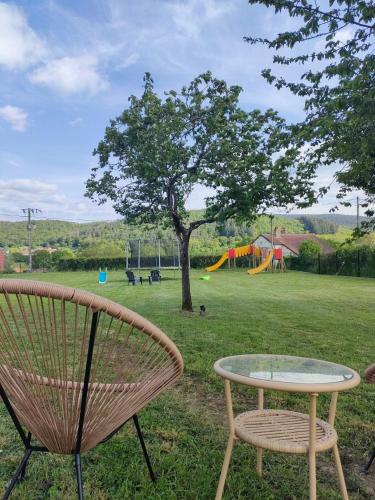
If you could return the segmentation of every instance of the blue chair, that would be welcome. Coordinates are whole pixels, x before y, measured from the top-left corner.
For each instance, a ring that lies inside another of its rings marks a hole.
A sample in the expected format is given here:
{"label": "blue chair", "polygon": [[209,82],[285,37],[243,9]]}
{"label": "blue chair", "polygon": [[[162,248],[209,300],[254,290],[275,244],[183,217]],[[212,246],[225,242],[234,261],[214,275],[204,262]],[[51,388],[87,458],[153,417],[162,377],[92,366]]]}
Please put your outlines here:
{"label": "blue chair", "polygon": [[106,284],[107,280],[107,269],[104,271],[103,272],[100,268],[98,278],[98,283],[101,284]]}

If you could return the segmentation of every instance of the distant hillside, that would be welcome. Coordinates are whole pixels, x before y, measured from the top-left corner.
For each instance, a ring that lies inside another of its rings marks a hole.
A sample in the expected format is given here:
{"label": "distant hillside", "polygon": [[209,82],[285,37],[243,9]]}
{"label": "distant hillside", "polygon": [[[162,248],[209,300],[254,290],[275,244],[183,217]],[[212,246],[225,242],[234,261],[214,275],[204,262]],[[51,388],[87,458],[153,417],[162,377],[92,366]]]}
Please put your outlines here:
{"label": "distant hillside", "polygon": [[[173,238],[174,236],[171,229],[157,229],[143,225],[136,226],[132,225],[127,225],[121,220],[109,222],[101,221],[89,223],[78,223],[53,220],[38,220],[33,223],[34,227],[32,234],[33,246],[49,246],[53,247],[66,246],[76,248],[90,242],[99,240],[114,241],[121,246],[127,239],[138,239]],[[231,238],[249,240],[253,239],[263,232],[270,232],[270,220],[268,216],[260,216],[251,226],[244,224],[237,224],[233,221],[229,221],[222,225],[210,224],[202,226],[193,233],[193,239],[204,240],[220,237],[226,239],[230,244]],[[23,247],[27,245],[27,228],[26,221],[18,222],[10,222],[0,221],[0,246],[15,247]],[[280,226],[285,227],[288,232],[295,233],[301,233],[305,231],[300,221],[278,216],[273,221],[274,227]],[[191,219],[196,220],[203,216],[203,210],[195,210],[190,212]]]}
{"label": "distant hillside", "polygon": [[[319,219],[333,223],[339,226],[345,226],[349,228],[354,228],[357,223],[357,219],[355,215],[348,215],[336,213],[329,213],[325,214],[305,214],[309,217]],[[287,214],[286,217],[291,218],[298,219],[304,215],[298,214]],[[366,220],[366,217],[360,217],[360,222]]]}
{"label": "distant hillside", "polygon": [[[33,222],[34,229],[32,233],[33,244],[36,246],[45,245],[56,246],[54,245],[74,246],[79,240],[91,238],[107,239],[111,240],[124,239],[126,234],[126,228],[121,221],[109,222],[99,222],[80,224],[72,222],[67,222],[55,220],[47,221],[42,221],[38,220]],[[0,221],[0,244],[4,246],[27,246],[27,235],[26,222],[8,222]]]}
{"label": "distant hillside", "polygon": [[[107,222],[103,221],[88,223],[78,223],[53,220],[39,220],[34,222],[34,229],[32,234],[33,246],[69,247],[76,248],[97,241],[115,241],[122,249],[124,241],[132,239],[174,238],[172,229],[155,228],[144,225],[127,225],[121,220]],[[351,215],[333,214],[307,215],[288,214],[275,216],[273,220],[273,227],[284,227],[288,233],[294,233],[313,232],[319,234],[325,233],[332,235],[342,228],[353,228],[356,223],[356,217]],[[202,242],[206,240],[219,238],[221,245],[235,244],[242,241],[249,241],[256,238],[260,233],[270,233],[270,217],[262,216],[250,225],[245,223],[239,224],[231,220],[223,224],[210,224],[201,226],[198,230],[193,233],[193,240]],[[27,245],[27,236],[26,221],[18,222],[10,222],[0,221],[0,246],[22,247]],[[203,210],[194,210],[189,213],[192,220],[200,219],[203,215]]]}

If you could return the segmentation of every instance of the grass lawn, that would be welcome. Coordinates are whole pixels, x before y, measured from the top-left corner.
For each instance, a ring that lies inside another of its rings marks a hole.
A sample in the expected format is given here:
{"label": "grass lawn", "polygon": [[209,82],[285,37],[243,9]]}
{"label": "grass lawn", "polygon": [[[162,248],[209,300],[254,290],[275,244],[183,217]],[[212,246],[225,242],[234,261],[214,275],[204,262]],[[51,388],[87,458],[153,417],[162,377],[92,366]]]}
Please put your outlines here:
{"label": "grass lawn", "polygon": [[[143,315],[162,328],[177,344],[185,360],[185,373],[178,385],[152,402],[139,415],[148,448],[158,479],[155,485],[151,483],[134,430],[130,424],[111,440],[83,455],[83,472],[86,497],[94,499],[205,499],[214,498],[227,440],[223,383],[214,373],[212,368],[214,361],[227,355],[246,353],[274,353],[320,358],[350,366],[362,374],[367,365],[375,361],[375,280],[349,277],[322,276],[304,273],[266,274],[250,277],[243,271],[220,271],[212,274],[209,281],[199,281],[200,271],[192,271],[192,291],[197,311],[201,303],[207,307],[206,315],[180,313],[180,284],[178,271],[162,273],[170,278],[160,285],[127,286],[122,272],[109,272],[109,283],[103,286],[97,285],[97,273],[53,273],[34,275],[33,278],[86,289],[121,303]],[[264,477],[260,480],[255,473],[255,450],[248,445],[239,443],[235,448],[224,495],[228,499],[295,499],[308,498],[308,471],[306,457],[264,452]],[[363,382],[358,388],[340,395],[336,422],[343,465],[351,498],[375,498],[375,465],[370,475],[364,476],[360,470],[375,442],[375,387]],[[72,457],[34,453],[29,463],[25,481],[15,489],[12,499],[71,499],[77,496]],[[4,408],[0,404],[0,492],[15,471],[22,456],[22,448]],[[331,452],[318,455],[318,497],[322,499],[340,498]],[[266,406],[308,411],[308,396],[273,392],[265,392]],[[234,406],[237,412],[256,407],[256,392],[248,387],[233,385]],[[319,415],[325,419],[329,401],[327,396],[321,395],[318,400]]]}

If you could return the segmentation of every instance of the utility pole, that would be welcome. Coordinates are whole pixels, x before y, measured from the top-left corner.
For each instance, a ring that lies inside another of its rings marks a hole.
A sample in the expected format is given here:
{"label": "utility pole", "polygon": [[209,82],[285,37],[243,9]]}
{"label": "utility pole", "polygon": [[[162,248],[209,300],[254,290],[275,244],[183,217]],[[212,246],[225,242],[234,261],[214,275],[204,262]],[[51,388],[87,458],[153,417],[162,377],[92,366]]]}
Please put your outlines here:
{"label": "utility pole", "polygon": [[23,213],[28,215],[27,216],[28,220],[27,225],[28,238],[29,260],[29,272],[32,272],[32,229],[33,229],[31,217],[32,213],[33,215],[41,212],[41,210],[34,208],[25,208],[27,209],[22,209]]}
{"label": "utility pole", "polygon": [[269,215],[270,219],[270,226],[271,236],[271,240],[272,250],[274,247],[274,240],[273,227],[273,223],[274,215],[270,214],[272,215]]}

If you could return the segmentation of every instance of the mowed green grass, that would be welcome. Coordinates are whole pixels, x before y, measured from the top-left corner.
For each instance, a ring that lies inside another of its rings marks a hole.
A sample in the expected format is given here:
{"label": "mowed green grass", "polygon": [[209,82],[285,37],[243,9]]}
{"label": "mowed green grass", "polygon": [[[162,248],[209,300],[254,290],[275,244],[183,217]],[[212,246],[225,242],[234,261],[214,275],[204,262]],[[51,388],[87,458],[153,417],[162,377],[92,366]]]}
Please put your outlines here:
{"label": "mowed green grass", "polygon": [[[159,481],[151,483],[133,427],[130,423],[110,441],[83,455],[83,472],[86,497],[94,499],[208,499],[214,497],[225,451],[227,436],[223,382],[213,373],[213,363],[222,356],[246,353],[276,353],[318,358],[348,365],[363,374],[364,369],[375,360],[375,280],[346,277],[322,276],[304,273],[264,274],[250,277],[243,271],[219,271],[212,274],[209,281],[198,280],[203,272],[191,271],[192,291],[196,312],[192,314],[179,312],[181,284],[178,271],[162,273],[169,278],[160,285],[128,286],[122,272],[110,272],[107,285],[97,285],[97,273],[64,273],[34,274],[33,278],[86,289],[121,303],[143,315],[159,326],[174,340],[184,357],[185,373],[179,384],[149,404],[139,415],[148,448]],[[308,498],[308,471],[305,457],[264,452],[264,478],[258,478],[255,473],[255,450],[247,444],[238,443],[234,451],[224,495],[226,499],[295,499]],[[375,498],[375,465],[371,475],[365,476],[360,472],[375,441],[375,387],[363,382],[358,388],[340,395],[336,422],[343,465],[351,498]],[[75,499],[76,491],[72,457],[35,453],[30,460],[25,481],[14,490],[13,499]],[[4,407],[0,405],[0,489],[3,490],[22,457],[22,448]],[[324,499],[340,498],[331,452],[318,455],[318,497]],[[266,391],[266,407],[308,410],[308,396]],[[234,411],[239,412],[256,408],[256,392],[248,387],[233,384]],[[319,396],[319,416],[326,418],[329,401],[328,396]],[[206,305],[206,316],[199,316],[200,304]]]}

